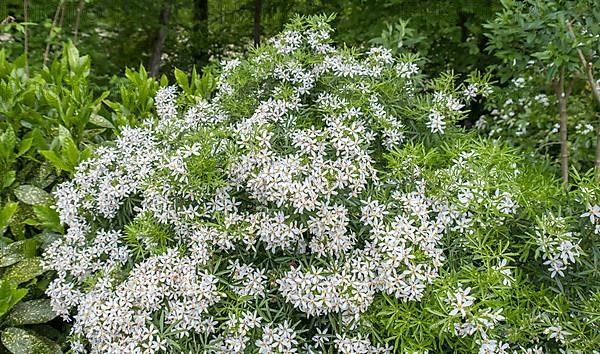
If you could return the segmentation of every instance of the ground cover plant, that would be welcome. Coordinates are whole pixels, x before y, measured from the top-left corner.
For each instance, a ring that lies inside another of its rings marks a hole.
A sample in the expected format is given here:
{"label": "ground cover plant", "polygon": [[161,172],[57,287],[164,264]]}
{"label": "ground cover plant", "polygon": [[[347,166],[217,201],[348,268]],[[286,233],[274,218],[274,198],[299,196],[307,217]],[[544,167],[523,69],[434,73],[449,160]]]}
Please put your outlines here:
{"label": "ground cover plant", "polygon": [[361,51],[333,44],[327,17],[298,18],[265,45],[254,50],[246,59],[224,62],[213,94],[209,77],[188,81],[180,74],[177,82],[184,88],[163,85],[155,95],[156,116],[142,115],[120,129],[116,141],[97,147],[91,157],[78,164],[72,180],[61,184],[53,191],[60,220],[66,233],[44,251],[44,266],[57,275],[47,289],[53,311],[72,323],[70,341],[72,353],[297,353],[468,352],[488,353],[593,352],[600,340],[599,240],[600,191],[593,176],[575,175],[577,190],[567,193],[553,174],[500,143],[482,139],[455,126],[466,117],[469,104],[489,94],[488,76],[473,72],[463,83],[450,73],[428,78],[420,73],[417,55],[393,56],[389,50],[377,47]]}

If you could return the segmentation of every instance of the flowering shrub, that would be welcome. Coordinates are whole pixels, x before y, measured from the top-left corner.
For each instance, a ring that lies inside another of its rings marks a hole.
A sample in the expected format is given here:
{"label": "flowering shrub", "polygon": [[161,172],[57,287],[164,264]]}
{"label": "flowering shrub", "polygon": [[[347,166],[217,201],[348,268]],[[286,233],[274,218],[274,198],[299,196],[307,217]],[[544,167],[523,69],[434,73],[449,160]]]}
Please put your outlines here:
{"label": "flowering shrub", "polygon": [[[488,92],[486,79],[474,74],[467,83],[456,86],[451,74],[425,81],[411,57],[394,58],[387,50],[375,47],[363,54],[333,46],[326,18],[296,19],[283,33],[242,61],[224,63],[215,95],[208,101],[178,95],[175,87],[161,87],[156,96],[156,119],[150,118],[138,127],[124,128],[115,143],[98,148],[92,158],[80,164],[72,181],[60,185],[55,192],[60,220],[68,226],[66,234],[45,252],[45,265],[58,275],[48,288],[54,310],[66,320],[73,319],[72,350],[76,353],[156,353],[160,352],[269,353],[372,353],[438,350],[504,352],[510,348],[532,351],[554,342],[587,348],[598,333],[594,323],[586,324],[576,333],[562,328],[572,319],[565,313],[556,314],[531,294],[547,296],[551,291],[543,287],[576,267],[588,245],[577,245],[579,235],[572,234],[573,257],[557,277],[546,270],[545,260],[556,260],[560,245],[536,251],[535,216],[539,210],[553,210],[551,203],[540,200],[541,196],[560,194],[560,186],[534,169],[523,172],[514,153],[488,142],[474,141],[454,127],[471,99]],[[524,283],[530,275],[534,284],[525,290]],[[397,325],[418,319],[406,328]]]}

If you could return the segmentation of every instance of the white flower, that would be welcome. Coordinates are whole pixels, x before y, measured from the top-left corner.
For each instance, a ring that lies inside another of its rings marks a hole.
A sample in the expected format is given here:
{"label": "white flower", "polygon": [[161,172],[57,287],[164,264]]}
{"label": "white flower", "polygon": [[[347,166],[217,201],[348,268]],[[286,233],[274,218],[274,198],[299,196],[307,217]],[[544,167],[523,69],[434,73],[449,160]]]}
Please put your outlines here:
{"label": "white flower", "polygon": [[582,214],[581,217],[589,217],[591,223],[594,224],[596,223],[596,220],[600,220],[600,206],[598,205],[588,205],[587,207],[588,211]]}
{"label": "white flower", "polygon": [[516,280],[512,277],[511,273],[511,269],[507,266],[507,260],[508,259],[504,258],[498,263],[500,264],[491,268],[497,271],[501,274],[503,278],[502,282],[504,286],[509,286]]}
{"label": "white flower", "polygon": [[478,93],[479,89],[477,85],[473,84],[469,84],[465,89],[463,93],[466,99],[471,99],[476,97]]}
{"label": "white flower", "polygon": [[462,317],[466,317],[466,310],[472,305],[473,305],[476,298],[470,295],[471,288],[469,287],[465,289],[460,288],[453,294],[448,294],[449,298],[448,300],[452,306],[452,310],[449,313],[450,316],[454,316],[460,313]]}
{"label": "white flower", "polygon": [[446,126],[446,122],[444,121],[444,117],[441,113],[434,109],[432,109],[428,116],[429,120],[426,124],[426,126],[430,129],[432,133],[442,133],[443,135]]}
{"label": "white flower", "polygon": [[571,335],[571,333],[565,330],[559,325],[548,326],[544,331],[544,334],[547,334],[549,339],[553,339],[557,342],[562,343],[564,343],[566,338],[567,337]]}
{"label": "white flower", "polygon": [[557,275],[563,276],[569,265],[575,263],[581,254],[581,249],[579,245],[579,241],[572,232],[566,231],[567,225],[565,219],[551,214],[546,214],[538,222],[538,230],[536,230],[536,242],[538,245],[538,251],[542,252],[542,257],[546,260],[543,264],[548,266],[548,270],[551,274],[551,278]]}
{"label": "white flower", "polygon": [[230,262],[229,268],[233,274],[233,278],[239,285],[233,286],[233,290],[237,295],[242,296],[263,297],[265,294],[265,283],[266,279],[265,270],[257,269],[249,265],[240,265],[239,260],[235,260],[235,262]]}
{"label": "white flower", "polygon": [[[151,353],[173,351],[172,341],[206,335],[209,347],[219,353],[289,353],[320,350],[347,353],[384,353],[394,349],[372,345],[367,338],[347,335],[361,324],[361,315],[369,309],[379,292],[404,301],[420,301],[439,275],[445,259],[443,237],[452,230],[470,234],[481,221],[469,209],[487,203],[508,216],[518,208],[509,194],[498,191],[495,196],[486,194],[489,186],[463,184],[450,188],[447,197],[432,194],[419,166],[406,159],[409,182],[393,179],[374,157],[398,147],[414,124],[394,116],[402,111],[387,105],[389,97],[380,84],[402,76],[399,89],[409,97],[420,94],[414,82],[419,68],[411,62],[395,63],[389,50],[373,47],[364,57],[333,47],[328,24],[309,24],[307,31],[287,30],[247,62],[233,60],[223,64],[214,98],[179,112],[175,86],[160,88],[154,101],[157,115],[135,128],[124,127],[113,145],[98,148],[93,157],[79,164],[73,180],[56,187],[57,211],[68,232],[44,252],[44,265],[59,275],[47,288],[53,309],[64,318],[73,317],[73,350],[83,351],[83,344],[95,353]],[[448,120],[457,118],[465,103],[451,94],[436,92],[427,127],[434,133],[443,133]],[[308,317],[331,315],[341,320],[328,334],[318,331],[313,343],[301,337],[307,328],[304,320],[292,325],[286,317],[290,310]],[[559,242],[549,242],[561,262],[574,262],[579,252],[577,240],[566,237]],[[475,300],[469,288],[452,295],[451,314],[465,316]],[[500,312],[488,311],[460,329],[464,332],[477,331],[483,324],[491,327],[501,320]],[[271,322],[259,316],[272,301],[279,308],[285,301],[291,305]],[[446,173],[466,173],[475,155],[464,153]],[[250,85],[251,95],[238,86],[242,76]],[[501,262],[497,271],[510,278],[510,269]]]}
{"label": "white flower", "polygon": [[419,73],[419,68],[415,63],[409,62],[399,62],[396,67],[396,71],[398,75],[402,78],[410,78],[414,76]]}

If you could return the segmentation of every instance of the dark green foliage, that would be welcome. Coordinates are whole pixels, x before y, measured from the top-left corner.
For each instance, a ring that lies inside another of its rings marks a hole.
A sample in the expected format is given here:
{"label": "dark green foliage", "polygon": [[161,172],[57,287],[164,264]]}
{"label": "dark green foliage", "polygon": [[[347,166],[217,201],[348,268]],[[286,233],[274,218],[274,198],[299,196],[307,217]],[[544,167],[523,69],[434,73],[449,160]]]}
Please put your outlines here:
{"label": "dark green foliage", "polygon": [[[167,7],[170,13],[167,26],[167,38],[164,45],[163,72],[171,74],[176,66],[189,73],[194,65],[203,70],[206,64],[225,58],[247,53],[253,46],[253,31],[257,24],[262,42],[279,32],[295,14],[338,14],[332,24],[338,29],[335,40],[352,45],[362,46],[375,37],[389,38],[381,44],[395,48],[399,45],[396,23],[408,19],[408,26],[414,29],[413,35],[409,35],[405,45],[428,58],[427,71],[434,72],[451,69],[464,74],[475,68],[481,69],[494,62],[494,57],[483,52],[487,41],[483,34],[482,24],[489,20],[500,7],[499,0],[421,1],[412,0],[290,1],[261,1],[260,23],[255,24],[256,0],[231,1],[198,0],[156,1],[56,0],[40,2],[29,1],[29,26],[24,26],[23,1],[6,0],[6,5],[0,7],[0,21],[10,16],[14,17],[13,21],[0,27],[8,36],[6,40],[9,56],[14,58],[23,52],[25,27],[29,35],[29,59],[31,66],[41,63],[48,45],[50,59],[60,53],[61,43],[68,40],[76,40],[79,48],[94,60],[94,81],[107,88],[110,78],[126,68],[149,64],[155,38],[160,25],[159,20],[161,11]],[[57,21],[53,23],[54,16],[58,13]]]}
{"label": "dark green foliage", "polygon": [[[559,134],[558,128],[561,98],[566,102],[565,129],[568,135],[570,166],[583,171],[593,167],[596,138],[594,130],[599,126],[598,105],[594,101],[586,72],[588,68],[583,68],[577,50],[581,50],[588,59],[591,73],[597,81],[600,77],[600,60],[597,54],[600,49],[600,11],[596,0],[554,0],[550,1],[530,0],[524,1],[502,0],[502,7],[493,20],[486,24],[489,51],[503,62],[493,67],[495,76],[499,78],[500,85],[490,101],[486,103],[490,111],[495,111],[499,113],[484,117],[481,127],[494,137],[500,137],[527,153],[559,159]],[[546,96],[544,105],[540,104],[539,95]],[[569,24],[573,27],[575,33],[570,33]]]}

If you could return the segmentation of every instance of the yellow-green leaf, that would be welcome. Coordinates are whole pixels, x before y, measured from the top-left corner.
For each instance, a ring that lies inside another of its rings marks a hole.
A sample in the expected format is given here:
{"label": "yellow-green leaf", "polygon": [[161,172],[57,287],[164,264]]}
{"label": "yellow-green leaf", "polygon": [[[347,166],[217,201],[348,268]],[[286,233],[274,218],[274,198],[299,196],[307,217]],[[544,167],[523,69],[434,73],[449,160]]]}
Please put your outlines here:
{"label": "yellow-green leaf", "polygon": [[18,200],[26,204],[31,205],[45,205],[50,204],[54,201],[50,194],[42,189],[32,185],[21,185],[15,189],[14,193]]}
{"label": "yellow-green leaf", "polygon": [[3,274],[3,279],[9,281],[14,284],[20,284],[28,281],[44,273],[44,270],[41,264],[41,260],[38,256],[33,258],[27,258],[12,266]]}
{"label": "yellow-green leaf", "polygon": [[52,310],[50,299],[38,299],[34,300],[21,302],[15,305],[6,317],[6,321],[9,325],[16,326],[31,324],[41,324],[50,321],[58,315]]}

